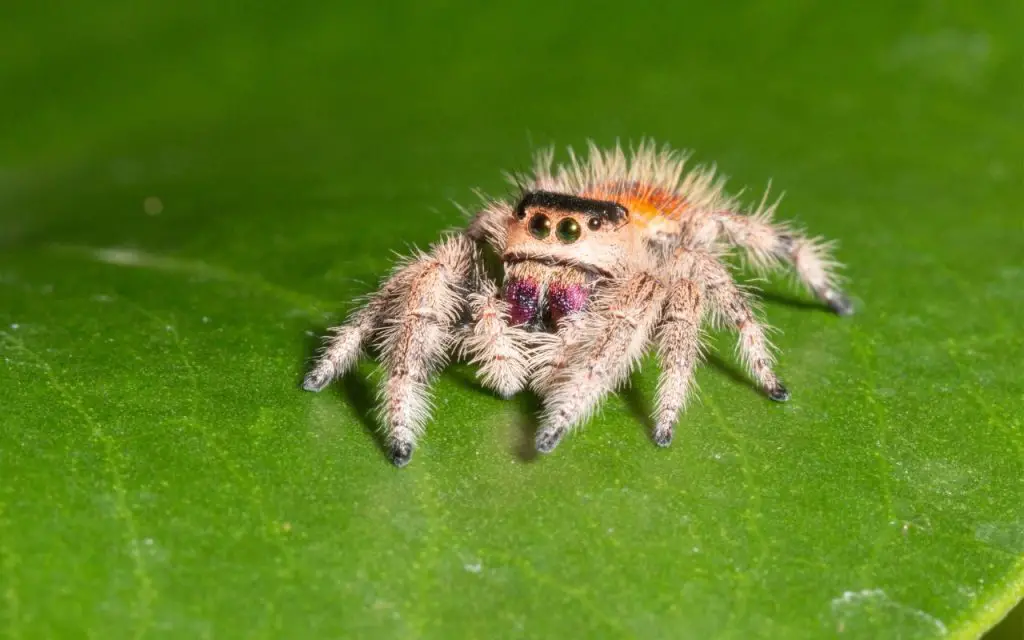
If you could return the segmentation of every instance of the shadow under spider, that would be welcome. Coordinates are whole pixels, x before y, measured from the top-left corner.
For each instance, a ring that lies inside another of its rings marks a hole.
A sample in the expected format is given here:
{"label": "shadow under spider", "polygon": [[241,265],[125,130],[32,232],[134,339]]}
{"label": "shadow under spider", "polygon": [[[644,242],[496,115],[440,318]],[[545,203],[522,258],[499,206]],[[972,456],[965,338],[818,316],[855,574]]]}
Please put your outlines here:
{"label": "shadow under spider", "polygon": [[[633,376],[617,392],[621,397],[627,409],[642,428],[646,437],[653,442],[653,434],[655,426],[653,415],[653,406],[651,400],[635,383]],[[704,359],[705,364],[724,374],[733,381],[744,386],[761,396],[767,398],[763,390],[740,369],[726,359],[714,352],[706,352]]]}
{"label": "shadow under spider", "polygon": [[832,316],[832,312],[825,306],[819,302],[798,297],[792,294],[771,290],[758,290],[755,295],[756,298],[766,302],[777,304],[795,309],[826,312]]}
{"label": "shadow under spider", "polygon": [[[356,367],[345,375],[329,384],[328,389],[354,410],[360,423],[373,440],[382,456],[390,462],[391,459],[385,436],[374,417],[376,401],[376,397],[370,376],[364,374]],[[325,327],[313,327],[308,330],[304,348],[308,356],[300,372],[297,387],[302,391],[302,381],[315,359],[329,334],[329,329]]]}
{"label": "shadow under spider", "polygon": [[376,394],[373,390],[370,378],[357,370],[349,373],[333,383],[331,387],[355,412],[365,431],[371,435],[380,453],[390,462],[391,454],[384,433],[375,419]]}
{"label": "shadow under spider", "polygon": [[538,395],[532,391],[527,390],[518,394],[511,401],[515,402],[519,410],[516,413],[515,423],[517,436],[512,448],[512,452],[519,461],[528,463],[535,461],[540,456],[535,444],[539,423],[538,417],[542,407],[542,402]]}
{"label": "shadow under spider", "polygon": [[[532,462],[538,458],[538,453],[535,447],[535,439],[539,426],[538,415],[542,408],[541,400],[533,391],[525,390],[508,399],[502,399],[506,402],[514,402],[517,408],[514,419],[514,428],[516,436],[511,452],[522,462]],[[448,370],[446,374],[462,388],[495,398],[501,398],[500,395],[484,387],[472,373],[460,367]]]}
{"label": "shadow under spider", "polygon": [[642,392],[638,389],[632,376],[618,392],[630,413],[637,422],[644,429],[644,433],[647,438],[653,442],[653,437],[654,423],[651,417],[651,407],[649,401]]}
{"label": "shadow under spider", "polygon": [[724,374],[733,381],[742,385],[756,392],[760,395],[765,395],[763,390],[750,378],[746,374],[731,363],[716,353],[712,352],[705,353],[705,363]]}
{"label": "shadow under spider", "polygon": [[[646,437],[652,442],[655,425],[653,417],[653,406],[650,398],[635,384],[635,380],[631,377],[624,386],[617,391],[631,415],[642,428]],[[742,371],[717,354],[710,351],[705,357],[705,363],[715,369],[723,373],[733,381],[747,387],[761,396],[765,395],[762,389]]]}

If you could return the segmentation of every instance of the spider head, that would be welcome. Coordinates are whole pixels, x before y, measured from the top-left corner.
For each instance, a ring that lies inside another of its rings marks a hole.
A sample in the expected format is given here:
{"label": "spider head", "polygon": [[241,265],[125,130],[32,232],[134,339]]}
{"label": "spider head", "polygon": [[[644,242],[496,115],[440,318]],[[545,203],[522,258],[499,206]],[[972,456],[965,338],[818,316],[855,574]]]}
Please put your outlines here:
{"label": "spider head", "polygon": [[516,206],[509,230],[504,260],[508,262],[536,261],[551,264],[572,266],[599,273],[609,273],[621,262],[629,248],[632,237],[627,227],[630,212],[618,203],[544,191],[533,191],[525,194]]}

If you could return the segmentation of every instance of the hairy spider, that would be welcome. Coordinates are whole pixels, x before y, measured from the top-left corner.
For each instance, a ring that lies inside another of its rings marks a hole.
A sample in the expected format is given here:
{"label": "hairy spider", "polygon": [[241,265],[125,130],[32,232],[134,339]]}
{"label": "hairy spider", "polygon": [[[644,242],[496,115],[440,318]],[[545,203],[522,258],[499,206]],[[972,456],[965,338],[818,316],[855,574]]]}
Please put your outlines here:
{"label": "hairy spider", "polygon": [[[450,233],[429,249],[398,265],[378,290],[330,337],[302,386],[317,392],[354,366],[365,344],[377,346],[385,373],[379,392],[379,411],[394,464],[408,464],[416,441],[429,417],[428,383],[453,351],[477,365],[481,382],[507,398],[529,386],[544,400],[536,449],[550,453],[570,430],[588,420],[605,395],[622,383],[651,344],[656,348],[661,367],[654,419],[653,442],[666,447],[693,387],[694,368],[701,359],[704,323],[723,324],[738,332],[738,349],[747,370],[771,399],[785,402],[789,392],[773,371],[773,351],[748,291],[736,283],[725,258],[737,248],[757,272],[766,273],[782,266],[793,268],[800,282],[836,314],[850,315],[853,306],[838,288],[830,244],[771,220],[776,206],[765,201],[745,213],[712,168],[685,169],[686,155],[646,142],[627,153],[619,147],[605,151],[591,144],[586,159],[571,153],[569,163],[553,167],[553,149],[538,152],[532,174],[508,176],[520,190],[515,200],[486,199],[464,230]],[[493,249],[504,265],[499,283],[488,271],[483,252]]]}

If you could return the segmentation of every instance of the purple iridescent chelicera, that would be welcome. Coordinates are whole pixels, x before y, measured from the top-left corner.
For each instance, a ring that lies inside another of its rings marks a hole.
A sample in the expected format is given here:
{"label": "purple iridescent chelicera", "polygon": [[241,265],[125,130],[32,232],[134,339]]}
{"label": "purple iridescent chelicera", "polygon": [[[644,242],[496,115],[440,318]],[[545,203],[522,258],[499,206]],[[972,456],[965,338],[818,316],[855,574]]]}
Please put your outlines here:
{"label": "purple iridescent chelicera", "polygon": [[586,308],[588,302],[589,294],[587,287],[581,284],[571,284],[551,283],[548,288],[547,297],[547,306],[552,323],[556,323],[563,317],[582,310]]}
{"label": "purple iridescent chelicera", "polygon": [[539,285],[532,279],[519,279],[507,282],[504,291],[504,296],[509,308],[509,321],[511,325],[533,324],[538,315],[538,305]]}

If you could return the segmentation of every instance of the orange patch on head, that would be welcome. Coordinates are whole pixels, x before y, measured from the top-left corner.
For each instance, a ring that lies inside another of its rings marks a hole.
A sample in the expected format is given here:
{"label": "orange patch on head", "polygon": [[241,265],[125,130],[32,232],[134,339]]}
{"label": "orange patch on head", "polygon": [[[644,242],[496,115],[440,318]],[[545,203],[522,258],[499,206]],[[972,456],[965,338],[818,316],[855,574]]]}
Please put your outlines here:
{"label": "orange patch on head", "polygon": [[658,187],[638,182],[621,183],[601,185],[586,191],[583,196],[589,198],[617,202],[629,210],[630,222],[641,227],[661,226],[678,222],[682,212],[688,208],[688,204],[682,196]]}

